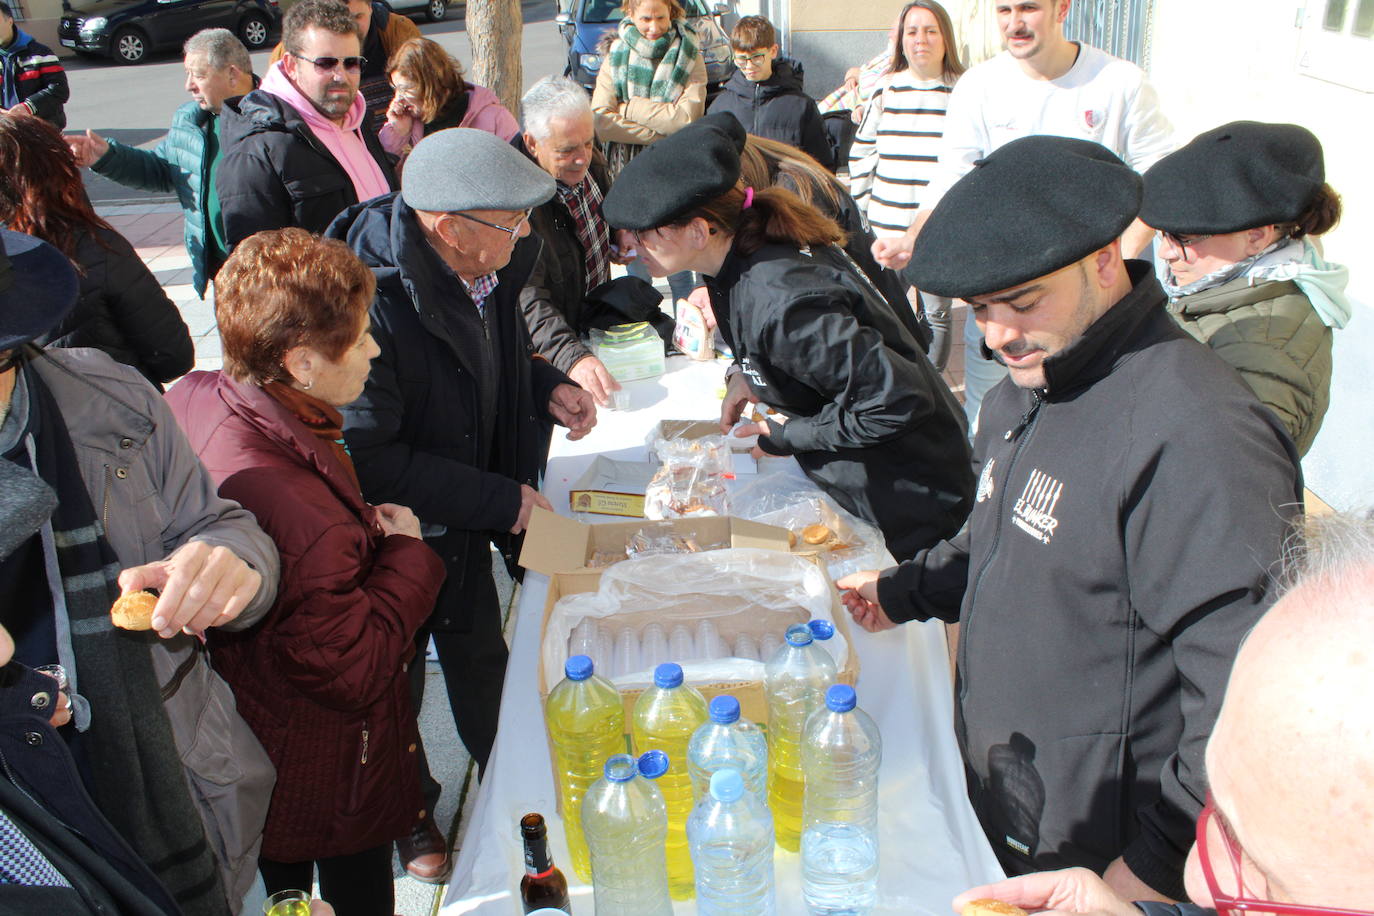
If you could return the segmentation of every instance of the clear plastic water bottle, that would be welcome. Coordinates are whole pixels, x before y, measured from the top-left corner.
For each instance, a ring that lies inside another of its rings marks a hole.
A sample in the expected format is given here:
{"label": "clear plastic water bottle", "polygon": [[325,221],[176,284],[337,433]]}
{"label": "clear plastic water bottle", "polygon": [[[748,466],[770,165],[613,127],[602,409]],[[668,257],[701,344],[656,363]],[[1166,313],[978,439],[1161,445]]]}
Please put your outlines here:
{"label": "clear plastic water bottle", "polygon": [[668,890],[664,846],[667,832],[667,811],[655,781],[668,767],[667,757],[657,750],[644,754],[638,767],[634,758],[621,753],[605,761],[604,776],[590,787],[583,801],[582,820],[591,856],[591,875],[595,912],[601,916],[671,916],[672,905]]}
{"label": "clear plastic water bottle", "polygon": [[810,913],[819,916],[864,916],[876,903],[878,866],[878,783],[883,744],[876,723],[857,706],[854,688],[838,683],[826,692],[826,706],[808,719],[802,744],[802,760],[806,776],[801,847],[803,898]]}
{"label": "clear plastic water bottle", "polygon": [[734,696],[723,695],[713,698],[708,705],[709,721],[698,728],[688,745],[688,762],[693,784],[695,801],[699,803],[709,792],[709,782],[713,773],[725,767],[739,769],[746,785],[762,805],[767,806],[767,740],[762,729],[747,719],[741,717],[739,701]]}
{"label": "clear plastic water bottle", "polygon": [[726,767],[712,774],[708,793],[695,807],[688,821],[687,830],[696,873],[697,911],[702,916],[771,916],[776,912],[774,887],[773,856],[774,843],[772,818],[768,811],[746,787],[741,772],[733,767]]}
{"label": "clear plastic water bottle", "polygon": [[829,653],[814,642],[813,633],[808,624],[795,624],[787,629],[785,643],[765,665],[765,687],[769,708],[768,732],[769,742],[769,805],[773,814],[778,845],[789,851],[798,851],[800,843],[804,778],[800,754],[800,743],[804,727],[810,714],[823,707],[825,690],[836,681],[836,667]]}
{"label": "clear plastic water bottle", "polygon": [[547,699],[545,712],[548,730],[553,744],[561,797],[560,806],[572,868],[584,881],[590,878],[590,860],[581,825],[582,799],[587,788],[601,776],[606,759],[624,750],[624,707],[617,689],[608,681],[595,675],[592,659],[585,655],[575,655],[565,662],[565,679],[555,686]]}
{"label": "clear plastic water bottle", "polygon": [[687,747],[693,733],[707,718],[707,704],[700,692],[683,682],[682,668],[676,663],[663,663],[655,669],[655,686],[646,690],[638,699],[633,710],[632,725],[634,743],[637,750],[657,749],[666,752],[670,762],[669,770],[658,781],[668,812],[668,831],[666,847],[669,890],[674,899],[687,900],[693,896],[693,872],[685,831],[686,820],[693,807],[692,783],[687,763]]}

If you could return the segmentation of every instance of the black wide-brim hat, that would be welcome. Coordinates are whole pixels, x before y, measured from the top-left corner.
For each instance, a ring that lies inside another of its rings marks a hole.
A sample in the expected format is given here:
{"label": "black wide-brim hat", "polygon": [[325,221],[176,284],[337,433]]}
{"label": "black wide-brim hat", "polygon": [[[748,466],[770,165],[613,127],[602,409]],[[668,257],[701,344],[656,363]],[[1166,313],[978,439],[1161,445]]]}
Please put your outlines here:
{"label": "black wide-brim hat", "polygon": [[79,280],[75,269],[66,256],[49,244],[31,236],[8,230],[0,230],[0,351],[11,350],[51,331],[74,307],[79,289]]}
{"label": "black wide-brim hat", "polygon": [[1111,243],[1135,220],[1141,201],[1141,178],[1118,157],[1097,143],[1077,139],[1039,135],[1015,139],[980,161],[941,198],[919,234],[904,278],[924,292],[951,298],[967,298],[1005,290],[1065,268]]}
{"label": "black wide-brim hat", "polygon": [[1140,219],[1155,229],[1180,235],[1229,233],[1257,227],[1298,221],[1325,183],[1324,160],[1321,144],[1309,130],[1294,124],[1236,121],[1200,134],[1185,146],[1160,160],[1144,174],[1145,187]]}
{"label": "black wide-brim hat", "polygon": [[707,116],[662,139],[656,141],[634,157],[620,172],[603,201],[602,212],[609,225],[615,228],[636,231],[653,229],[668,225],[723,195],[738,183],[741,172],[738,132],[723,129],[718,119]]}

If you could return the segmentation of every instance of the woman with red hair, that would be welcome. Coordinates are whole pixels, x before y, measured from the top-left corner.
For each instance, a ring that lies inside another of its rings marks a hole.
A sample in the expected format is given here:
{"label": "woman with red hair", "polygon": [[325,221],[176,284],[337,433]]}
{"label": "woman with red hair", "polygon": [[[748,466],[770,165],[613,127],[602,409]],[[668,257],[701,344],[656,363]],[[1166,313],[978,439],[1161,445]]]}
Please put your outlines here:
{"label": "woman with red hair", "polygon": [[419,521],[405,506],[366,504],[341,437],[339,409],[360,396],[377,350],[367,313],[375,291],[374,276],[342,242],[319,239],[296,227],[259,233],[241,242],[217,276],[215,303],[226,367],[221,371],[193,373],[166,396],[189,439],[224,495],[249,508],[279,549],[283,569],[276,604],[261,624],[246,632],[211,635],[212,663],[234,690],[239,712],[254,730],[278,771],[258,864],[269,893],[291,888],[309,889],[317,868],[322,896],[343,916],[392,916],[391,843],[424,817],[415,755],[417,737],[406,672],[417,631],[430,614],[444,574],[441,560],[421,541]]}
{"label": "woman with red hair", "polygon": [[10,229],[37,237],[57,248],[72,261],[81,279],[77,306],[36,345],[97,348],[139,371],[158,387],[179,377],[194,367],[195,353],[190,334],[177,308],[127,240],[96,214],[87,196],[75,159],[56,128],[37,117],[0,112],[0,222]]}

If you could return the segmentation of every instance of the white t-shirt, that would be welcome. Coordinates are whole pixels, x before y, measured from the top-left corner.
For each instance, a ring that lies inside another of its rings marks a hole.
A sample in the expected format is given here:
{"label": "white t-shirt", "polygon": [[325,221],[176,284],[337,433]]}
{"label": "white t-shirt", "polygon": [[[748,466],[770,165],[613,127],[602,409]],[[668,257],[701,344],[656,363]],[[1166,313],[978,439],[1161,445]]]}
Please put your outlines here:
{"label": "white t-shirt", "polygon": [[930,207],[979,160],[1012,140],[1031,135],[1054,135],[1095,141],[1113,152],[1140,173],[1176,148],[1172,127],[1161,111],[1157,95],[1139,67],[1090,46],[1079,43],[1080,52],[1072,68],[1057,80],[1039,80],[1026,75],[1018,61],[1005,51],[966,72],[954,87],[945,120],[944,140],[937,175],[925,192],[925,207]]}

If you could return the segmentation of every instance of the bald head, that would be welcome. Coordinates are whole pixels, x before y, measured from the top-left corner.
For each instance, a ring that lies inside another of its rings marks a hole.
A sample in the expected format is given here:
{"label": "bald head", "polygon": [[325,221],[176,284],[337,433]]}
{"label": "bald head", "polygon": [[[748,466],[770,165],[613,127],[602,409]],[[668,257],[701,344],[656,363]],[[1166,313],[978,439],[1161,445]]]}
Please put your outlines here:
{"label": "bald head", "polygon": [[1207,754],[1207,773],[1218,810],[1233,826],[1238,842],[1268,879],[1270,896],[1315,905],[1374,910],[1374,839],[1367,826],[1374,821],[1374,521],[1339,517],[1316,524],[1292,586],[1252,631],[1239,652]]}

